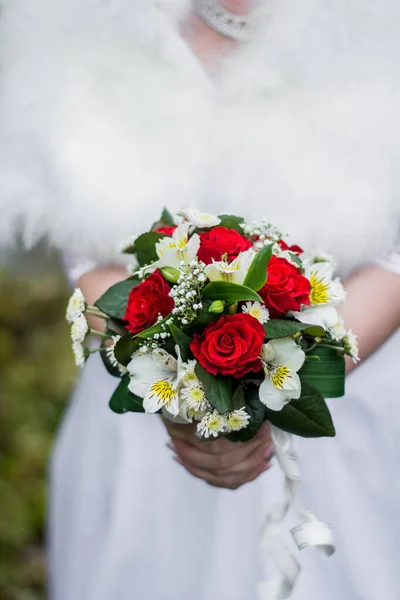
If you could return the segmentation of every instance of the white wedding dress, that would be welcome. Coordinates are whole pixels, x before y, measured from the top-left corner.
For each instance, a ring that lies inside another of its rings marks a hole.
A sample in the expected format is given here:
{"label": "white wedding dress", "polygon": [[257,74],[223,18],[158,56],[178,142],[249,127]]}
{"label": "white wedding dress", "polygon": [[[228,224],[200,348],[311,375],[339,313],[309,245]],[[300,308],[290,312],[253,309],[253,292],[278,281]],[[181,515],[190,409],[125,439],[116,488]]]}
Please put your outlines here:
{"label": "white wedding dress", "polygon": [[[395,243],[399,222],[399,180],[394,158],[399,156],[398,63],[400,8],[397,0],[337,0],[331,3],[320,0],[268,0],[255,21],[253,40],[224,61],[220,72],[208,75],[180,35],[178,25],[190,0],[35,0],[6,0],[1,52],[3,63],[0,120],[0,193],[2,237],[22,221],[24,238],[31,242],[45,233],[56,246],[102,264],[113,261],[119,240],[147,229],[165,205],[173,211],[185,205],[215,212],[231,212],[253,219],[265,217],[292,233],[294,241],[309,249],[316,245],[335,254],[343,274],[384,254]],[[80,377],[57,440],[51,466],[50,537],[50,599],[59,600],[256,600],[255,583],[275,573],[259,547],[259,531],[268,505],[281,498],[283,481],[277,465],[253,483],[234,492],[212,488],[190,475],[172,459],[165,430],[157,416],[130,414],[116,416],[107,405],[117,381],[107,374],[97,356],[92,356]],[[397,600],[400,583],[398,539],[400,495],[396,466],[400,448],[400,418],[397,368],[400,352],[400,334],[396,334],[349,378],[346,397],[330,402],[338,434],[334,440],[297,440],[304,476],[299,506],[309,508],[334,526],[338,553],[327,562],[310,552],[302,557],[306,566],[292,599],[298,600]]]}

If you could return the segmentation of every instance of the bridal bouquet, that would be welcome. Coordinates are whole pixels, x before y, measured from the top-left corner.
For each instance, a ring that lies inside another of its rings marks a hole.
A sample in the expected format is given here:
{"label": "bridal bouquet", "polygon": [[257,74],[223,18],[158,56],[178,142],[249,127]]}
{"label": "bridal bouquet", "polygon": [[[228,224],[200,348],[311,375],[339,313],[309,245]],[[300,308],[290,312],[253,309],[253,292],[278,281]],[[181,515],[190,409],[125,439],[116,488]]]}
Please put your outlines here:
{"label": "bridal bouquet", "polygon": [[[247,223],[238,216],[201,214],[194,210],[184,210],[174,217],[165,209],[160,220],[147,232],[121,245],[121,251],[132,256],[131,276],[113,286],[92,306],[88,306],[80,290],[76,289],[68,305],[67,318],[71,325],[74,353],[81,366],[92,352],[101,352],[105,366],[111,374],[121,379],[110,401],[110,408],[119,414],[130,411],[162,414],[181,423],[196,422],[199,435],[205,438],[227,437],[233,441],[251,440],[265,420],[286,432],[307,437],[335,436],[334,426],[324,398],[342,396],[344,392],[345,353],[357,361],[356,335],[345,329],[336,309],[346,296],[340,281],[334,278],[334,264],[329,256],[322,254],[305,254],[299,246],[288,246],[278,229],[266,221]],[[105,333],[92,330],[87,323],[86,314],[105,319]],[[90,333],[101,336],[102,345],[91,350],[85,343]]]}

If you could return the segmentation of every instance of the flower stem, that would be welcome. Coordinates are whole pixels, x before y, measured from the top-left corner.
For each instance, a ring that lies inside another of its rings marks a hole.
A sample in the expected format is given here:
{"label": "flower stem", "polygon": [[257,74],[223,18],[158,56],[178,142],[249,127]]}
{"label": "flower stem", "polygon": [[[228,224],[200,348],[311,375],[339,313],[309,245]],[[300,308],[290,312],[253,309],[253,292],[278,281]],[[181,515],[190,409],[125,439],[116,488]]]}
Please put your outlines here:
{"label": "flower stem", "polygon": [[99,331],[92,329],[90,329],[90,333],[94,335],[96,335],[104,339],[112,339],[112,337],[111,336]]}

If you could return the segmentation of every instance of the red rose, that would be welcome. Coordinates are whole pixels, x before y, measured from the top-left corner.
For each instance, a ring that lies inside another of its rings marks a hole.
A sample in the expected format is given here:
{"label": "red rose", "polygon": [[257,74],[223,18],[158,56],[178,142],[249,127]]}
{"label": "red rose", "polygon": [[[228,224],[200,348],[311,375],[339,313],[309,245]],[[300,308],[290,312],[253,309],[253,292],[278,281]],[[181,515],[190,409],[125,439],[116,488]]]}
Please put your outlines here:
{"label": "red rose", "polygon": [[128,322],[126,329],[135,334],[143,331],[154,324],[157,320],[159,313],[164,317],[171,313],[174,306],[174,301],[169,295],[170,287],[159,270],[157,270],[140,284],[132,289],[129,296],[124,320]]}
{"label": "red rose", "polygon": [[247,373],[251,371],[259,371],[262,367],[260,360],[261,347],[264,342],[265,334],[263,327],[258,320],[247,314],[239,313],[239,314],[223,316],[215,323],[209,325],[204,331],[202,335],[195,334],[190,346],[193,354],[207,371],[213,374],[231,375],[237,378],[243,377]]}
{"label": "red rose", "polygon": [[198,258],[206,264],[211,264],[213,260],[220,261],[223,255],[227,254],[229,262],[233,260],[242,252],[247,250],[252,247],[251,241],[233,229],[229,229],[224,227],[216,227],[206,232],[200,234],[200,248],[198,252]]}
{"label": "red rose", "polygon": [[171,237],[177,227],[175,226],[160,226],[156,231],[156,232],[165,234],[166,235],[169,237]]}
{"label": "red rose", "polygon": [[285,259],[273,256],[270,260],[267,268],[268,276],[267,282],[262,289],[258,292],[270,312],[271,318],[278,318],[290,311],[299,311],[302,305],[310,305],[310,299],[309,297],[311,289],[309,280],[301,274],[299,269],[290,263]]}
{"label": "red rose", "polygon": [[289,246],[284,240],[279,240],[278,243],[282,250],[285,251],[289,251],[297,255],[302,254],[303,254],[303,250],[300,246],[296,245]]}

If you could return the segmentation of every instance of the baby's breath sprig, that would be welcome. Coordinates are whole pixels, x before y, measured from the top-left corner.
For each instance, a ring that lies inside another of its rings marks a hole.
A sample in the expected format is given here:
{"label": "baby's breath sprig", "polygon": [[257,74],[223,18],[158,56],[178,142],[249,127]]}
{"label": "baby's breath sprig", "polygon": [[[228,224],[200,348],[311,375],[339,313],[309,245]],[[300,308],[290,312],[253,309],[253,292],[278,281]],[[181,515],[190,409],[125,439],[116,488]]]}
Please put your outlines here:
{"label": "baby's breath sprig", "polygon": [[245,234],[249,237],[253,239],[255,247],[260,249],[265,246],[282,239],[283,233],[274,225],[265,220],[260,221],[253,221],[250,223],[243,223],[241,226]]}
{"label": "baby's breath sprig", "polygon": [[174,300],[175,306],[172,312],[175,320],[180,321],[183,325],[187,325],[193,321],[197,316],[199,311],[203,306],[201,301],[202,297],[202,290],[207,280],[204,263],[196,259],[187,264],[181,262],[179,270],[180,274],[176,285],[171,289],[170,294]]}

